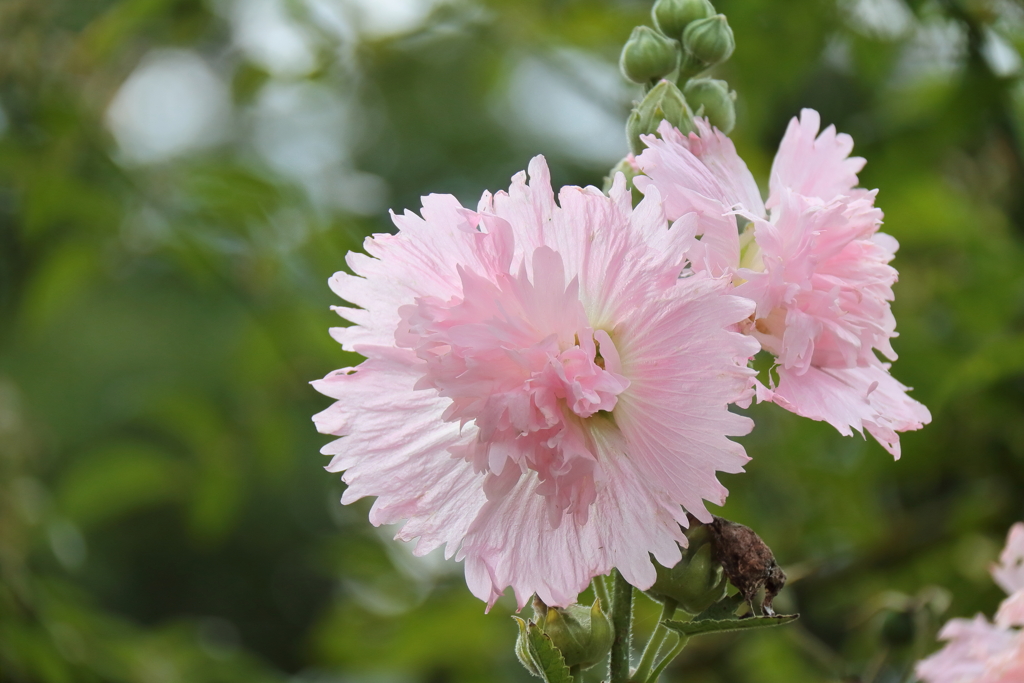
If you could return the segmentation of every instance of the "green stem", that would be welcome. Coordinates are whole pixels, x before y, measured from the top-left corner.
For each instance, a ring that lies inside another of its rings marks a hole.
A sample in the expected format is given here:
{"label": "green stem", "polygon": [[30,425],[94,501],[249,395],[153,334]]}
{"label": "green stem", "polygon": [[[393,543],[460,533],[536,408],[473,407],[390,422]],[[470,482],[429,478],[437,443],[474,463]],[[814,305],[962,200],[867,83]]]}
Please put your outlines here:
{"label": "green stem", "polygon": [[650,678],[651,672],[656,660],[657,655],[669,633],[663,622],[672,618],[676,611],[678,603],[674,600],[668,598],[664,600],[662,612],[657,625],[646,646],[636,670],[631,679],[636,683],[644,683],[655,680]]}
{"label": "green stem", "polygon": [[593,584],[595,595],[600,601],[601,603],[602,610],[607,613],[610,609],[609,595],[606,581],[604,576],[598,576],[593,579]]}
{"label": "green stem", "polygon": [[569,672],[574,681],[579,682],[580,680],[581,671],[582,665],[576,665],[569,668]]}
{"label": "green stem", "polygon": [[688,642],[689,637],[680,636],[679,640],[675,646],[654,670],[648,680],[655,683],[668,665],[679,655]]}
{"label": "green stem", "polygon": [[628,683],[630,671],[630,633],[632,613],[632,586],[625,580],[617,569],[613,569],[611,574],[612,580],[612,617],[614,636],[610,659],[610,683]]}

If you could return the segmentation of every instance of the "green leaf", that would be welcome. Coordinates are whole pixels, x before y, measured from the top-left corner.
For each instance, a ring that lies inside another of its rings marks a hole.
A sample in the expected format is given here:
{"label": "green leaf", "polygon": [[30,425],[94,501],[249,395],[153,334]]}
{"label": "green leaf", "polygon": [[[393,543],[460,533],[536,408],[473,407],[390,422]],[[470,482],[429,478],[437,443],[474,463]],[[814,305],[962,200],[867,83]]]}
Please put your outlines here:
{"label": "green leaf", "polygon": [[741,594],[737,593],[726,597],[713,604],[692,619],[693,622],[711,620],[719,621],[733,619],[736,611],[743,603],[743,598]]}
{"label": "green leaf", "polygon": [[525,623],[517,618],[521,632],[525,633],[529,655],[539,672],[540,677],[548,683],[574,683],[574,679],[560,651],[555,647],[550,638],[539,626],[532,622]]}
{"label": "green leaf", "polygon": [[799,618],[799,615],[779,615],[775,616],[766,616],[750,617],[742,619],[726,619],[720,620],[706,619],[699,621],[682,622],[665,620],[663,624],[668,628],[683,636],[692,636],[713,633],[756,629],[777,626],[792,622]]}

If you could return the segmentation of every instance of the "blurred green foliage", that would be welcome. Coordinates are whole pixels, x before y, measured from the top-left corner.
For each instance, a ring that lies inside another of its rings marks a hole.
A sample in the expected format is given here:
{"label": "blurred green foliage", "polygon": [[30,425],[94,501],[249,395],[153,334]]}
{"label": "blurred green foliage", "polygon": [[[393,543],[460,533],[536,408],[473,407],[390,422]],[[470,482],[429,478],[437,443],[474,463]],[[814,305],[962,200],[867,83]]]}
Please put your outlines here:
{"label": "blurred green foliage", "polygon": [[[485,615],[452,562],[419,561],[366,522],[367,502],[342,509],[338,477],[324,473],[310,416],[329,403],[305,383],[357,360],[328,338],[334,300],[325,282],[367,234],[391,229],[385,209],[417,208],[420,194],[449,191],[471,206],[483,189],[498,190],[538,152],[548,156],[557,183],[597,184],[626,146],[621,131],[595,138],[606,121],[624,123],[633,92],[614,72],[618,51],[634,25],[649,21],[647,0],[488,0],[427,3],[326,0],[3,0],[0,17],[0,681],[166,683],[521,681],[508,602]],[[878,446],[765,405],[754,407],[748,473],[723,477],[732,492],[723,514],[757,529],[793,577],[776,606],[803,614],[798,624],[769,632],[700,638],[665,676],[690,683],[898,681],[911,661],[931,648],[939,619],[993,609],[1001,595],[986,573],[1010,524],[1024,517],[1024,89],[1018,52],[1024,41],[1024,6],[1012,0],[719,0],[736,34],[737,51],[715,74],[739,92],[736,145],[762,183],[787,120],[808,105],[856,139],[866,187],[879,187],[888,231],[900,240],[895,375],[933,410],[934,424],[904,438],[904,459],[894,464]],[[148,63],[189,77],[176,89],[156,79],[157,109],[125,94]],[[641,597],[636,624],[641,637],[657,619],[657,607]]]}

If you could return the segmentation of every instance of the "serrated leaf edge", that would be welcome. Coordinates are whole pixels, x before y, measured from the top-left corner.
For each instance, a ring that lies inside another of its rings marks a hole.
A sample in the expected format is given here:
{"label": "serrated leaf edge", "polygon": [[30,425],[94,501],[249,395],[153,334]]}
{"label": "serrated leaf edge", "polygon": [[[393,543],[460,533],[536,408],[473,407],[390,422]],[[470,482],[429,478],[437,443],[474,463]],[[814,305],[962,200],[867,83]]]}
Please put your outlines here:
{"label": "serrated leaf edge", "polygon": [[668,620],[662,622],[667,628],[679,634],[691,637],[706,634],[750,630],[780,626],[794,621],[799,618],[799,614],[789,615],[762,616],[739,619],[716,620],[706,619],[699,621],[684,622]]}

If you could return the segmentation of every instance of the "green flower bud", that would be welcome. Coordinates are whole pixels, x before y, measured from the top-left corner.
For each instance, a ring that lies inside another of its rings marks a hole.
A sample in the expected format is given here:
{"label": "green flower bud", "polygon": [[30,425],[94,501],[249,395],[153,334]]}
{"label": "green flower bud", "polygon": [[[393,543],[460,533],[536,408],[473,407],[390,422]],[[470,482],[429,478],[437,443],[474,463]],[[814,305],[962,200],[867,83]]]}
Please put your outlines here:
{"label": "green flower bud", "polygon": [[639,26],[634,29],[621,54],[620,65],[622,72],[629,80],[642,84],[654,81],[670,74],[677,68],[681,52],[678,41],[665,37],[647,26]]}
{"label": "green flower bud", "polygon": [[[603,611],[598,598],[591,607],[575,604],[565,608],[546,607],[542,604],[535,604],[536,623],[543,631],[563,656],[567,667],[579,666],[585,669],[601,662],[609,652],[614,638],[614,631],[610,616]],[[538,667],[529,655],[526,627],[521,624],[515,652],[526,668],[533,673]]]}
{"label": "green flower bud", "polygon": [[710,17],[715,14],[714,8],[709,0],[657,0],[652,9],[652,17],[656,27],[666,36],[680,40],[687,25],[694,21]]}
{"label": "green flower bud", "polygon": [[627,122],[626,130],[630,148],[633,154],[640,154],[645,147],[639,137],[645,134],[654,134],[663,119],[684,133],[694,130],[693,115],[682,93],[674,83],[663,80],[650,90],[641,102],[635,106]]}
{"label": "green flower bud", "polygon": [[726,596],[728,584],[721,565],[714,560],[709,534],[705,526],[701,525],[688,529],[689,546],[683,553],[682,559],[672,568],[666,568],[656,563],[657,579],[655,583],[647,592],[654,599],[663,602],[667,599],[675,600],[682,609],[692,614],[701,612]]}
{"label": "green flower bud", "polygon": [[687,26],[683,34],[683,45],[685,50],[683,70],[686,75],[692,75],[724,61],[730,57],[735,48],[735,41],[733,33],[724,15],[719,14],[714,16],[694,21]]}
{"label": "green flower bud", "polygon": [[736,95],[734,91],[730,91],[726,82],[721,80],[703,78],[690,80],[685,86],[683,91],[685,98],[697,116],[705,116],[713,126],[727,134],[732,130],[735,124],[735,110],[734,101]]}

